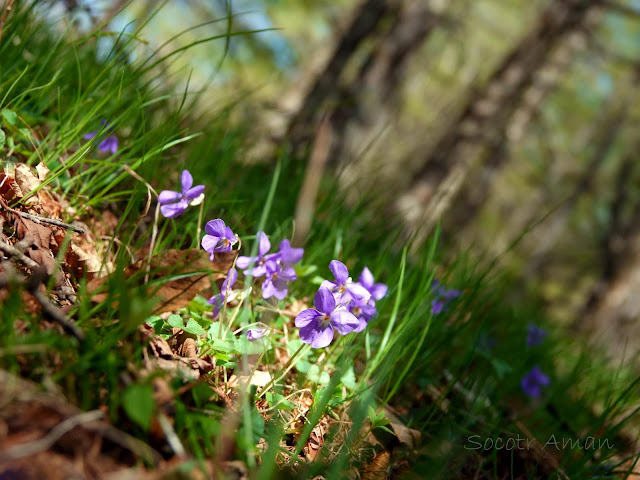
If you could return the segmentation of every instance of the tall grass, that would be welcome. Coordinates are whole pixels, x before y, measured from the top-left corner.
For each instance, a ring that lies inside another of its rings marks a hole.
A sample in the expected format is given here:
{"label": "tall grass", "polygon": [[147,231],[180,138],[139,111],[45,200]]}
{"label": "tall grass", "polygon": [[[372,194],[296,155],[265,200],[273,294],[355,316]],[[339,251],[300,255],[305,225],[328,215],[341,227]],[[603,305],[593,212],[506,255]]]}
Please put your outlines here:
{"label": "tall grass", "polygon": [[[230,121],[233,104],[205,124],[193,122],[190,92],[176,92],[160,67],[181,50],[131,63],[126,53],[144,38],[144,24],[130,36],[102,29],[85,36],[57,31],[36,16],[35,5],[19,2],[7,19],[0,47],[0,109],[18,114],[15,125],[3,119],[5,163],[46,164],[51,172],[45,183],[65,197],[80,218],[100,218],[106,210],[118,220],[108,242],[115,268],[103,288],[107,298],[95,303],[83,280],[72,315],[87,336],[83,343],[40,327],[38,318],[25,312],[19,291],[11,290],[0,311],[0,367],[45,384],[54,384],[84,410],[106,407],[111,421],[171,456],[179,444],[191,458],[225,461],[235,457],[246,463],[253,478],[348,478],[355,468],[364,469],[381,450],[394,452],[388,469],[411,478],[503,478],[507,471],[512,478],[610,478],[630,469],[636,451],[625,443],[637,427],[638,378],[628,367],[612,370],[597,352],[586,351],[579,340],[568,338],[534,305],[507,305],[508,283],[495,271],[482,271],[464,254],[445,266],[446,245],[439,245],[437,233],[415,257],[396,245],[398,225],[374,214],[380,198],[363,195],[359,205],[350,205],[330,178],[323,183],[313,226],[307,239],[299,280],[292,284],[286,301],[276,306],[274,326],[287,325],[289,356],[302,346],[292,322],[276,312],[297,299],[310,304],[320,281],[331,276],[326,266],[334,258],[346,263],[355,277],[365,265],[390,288],[387,297],[378,303],[379,315],[362,334],[343,336],[326,350],[300,350],[292,382],[296,389],[308,389],[315,400],[289,451],[282,444],[292,433],[286,430],[285,403],[272,408],[276,415],[265,421],[254,406],[261,396],[248,385],[240,386],[240,412],[232,414],[212,401],[211,380],[192,385],[177,376],[168,380],[174,391],[171,426],[177,438],[172,445],[154,438],[134,412],[131,402],[149,402],[150,416],[162,423],[167,410],[152,399],[152,377],[140,374],[144,346],[137,329],[152,313],[154,303],[143,284],[144,271],[126,275],[132,252],[139,255],[150,242],[154,223],[154,190],[175,189],[181,169],[188,168],[198,183],[207,185],[203,219],[224,218],[242,237],[245,255],[259,230],[280,238],[291,237],[295,204],[304,174],[304,159],[282,156],[277,164],[246,165],[239,162],[249,141],[241,124]],[[207,315],[211,308],[196,298],[185,313],[208,330],[198,344],[246,374],[256,354],[277,379],[284,368],[274,358],[284,339],[278,332],[258,348],[240,338],[224,336]],[[559,463],[551,465],[535,450],[473,449],[469,440],[516,437],[536,438],[543,446],[548,438],[608,438],[614,449],[571,449],[552,453]],[[199,210],[191,208],[177,220],[161,219],[154,251],[159,255],[171,248],[199,248]],[[336,418],[315,461],[305,461],[301,453],[318,422],[325,416]],[[552,379],[542,398],[530,399],[522,392],[520,380],[536,364]],[[96,141],[82,140],[83,133],[98,130],[103,119],[118,137],[121,144],[116,154],[99,153]],[[233,328],[245,327],[265,314],[249,299],[222,318],[237,318]],[[439,315],[432,312],[435,279],[462,292]],[[388,420],[389,405],[403,424],[421,434],[412,446],[398,441],[398,420]],[[528,323],[544,326],[551,332],[540,347],[526,347]],[[96,55],[96,40],[105,34],[116,40],[112,52],[101,62]],[[227,33],[201,41],[224,41],[237,34],[230,23]],[[20,347],[36,346],[25,367]],[[288,390],[276,383],[272,394],[285,398]],[[26,321],[26,327],[17,329],[18,319]],[[266,440],[263,451],[257,448],[261,438]]]}

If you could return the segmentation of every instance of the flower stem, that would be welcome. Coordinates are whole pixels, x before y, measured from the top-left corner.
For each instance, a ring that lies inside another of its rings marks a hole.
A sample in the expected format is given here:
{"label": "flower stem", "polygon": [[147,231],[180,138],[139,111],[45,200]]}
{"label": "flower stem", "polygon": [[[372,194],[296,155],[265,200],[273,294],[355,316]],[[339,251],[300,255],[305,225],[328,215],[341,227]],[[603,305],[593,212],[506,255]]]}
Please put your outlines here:
{"label": "flower stem", "polygon": [[200,206],[198,218],[196,235],[196,239],[199,245],[200,242],[199,237],[200,239],[201,227],[203,217],[204,201],[200,203]]}
{"label": "flower stem", "polygon": [[276,378],[274,377],[260,392],[256,394],[256,398],[259,398],[263,396],[269,388],[271,388],[276,382],[280,380],[289,372],[291,368],[295,365],[294,360],[302,351],[306,347],[310,346],[306,344],[302,344],[298,349],[291,357],[285,366],[283,372],[280,376]]}
{"label": "flower stem", "polygon": [[152,229],[152,233],[147,262],[144,283],[147,284],[149,279],[151,262],[152,257],[155,246],[157,240],[158,228],[158,223],[160,211],[160,203],[157,204],[154,217],[154,221]]}

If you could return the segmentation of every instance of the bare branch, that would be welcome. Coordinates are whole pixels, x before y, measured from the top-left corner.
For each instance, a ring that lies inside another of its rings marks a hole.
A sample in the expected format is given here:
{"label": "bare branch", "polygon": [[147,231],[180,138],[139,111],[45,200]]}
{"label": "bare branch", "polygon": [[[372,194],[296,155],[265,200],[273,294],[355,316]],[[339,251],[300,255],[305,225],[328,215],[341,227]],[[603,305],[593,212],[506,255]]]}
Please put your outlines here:
{"label": "bare branch", "polygon": [[75,428],[84,424],[93,422],[103,418],[104,414],[100,409],[81,413],[68,418],[51,429],[44,437],[29,443],[17,445],[9,448],[0,453],[0,461],[7,461],[14,460],[35,455],[45,451],[51,447],[64,435]]}
{"label": "bare branch", "polygon": [[11,213],[15,214],[33,221],[36,223],[45,223],[60,227],[69,230],[73,231],[80,234],[84,234],[87,232],[85,230],[79,227],[72,225],[68,224],[58,220],[31,214],[12,209],[7,206],[4,206],[5,209]]}
{"label": "bare branch", "polygon": [[11,285],[19,285],[24,287],[35,299],[40,305],[42,309],[42,313],[44,317],[59,324],[68,333],[74,336],[80,341],[84,341],[84,334],[73,321],[66,316],[60,309],[53,305],[47,295],[42,292],[40,287],[46,278],[46,275],[38,264],[29,259],[16,249],[0,241],[0,251],[12,257],[17,258],[27,266],[34,270],[34,274],[28,279],[23,278],[15,273],[0,275],[0,288],[5,288]]}

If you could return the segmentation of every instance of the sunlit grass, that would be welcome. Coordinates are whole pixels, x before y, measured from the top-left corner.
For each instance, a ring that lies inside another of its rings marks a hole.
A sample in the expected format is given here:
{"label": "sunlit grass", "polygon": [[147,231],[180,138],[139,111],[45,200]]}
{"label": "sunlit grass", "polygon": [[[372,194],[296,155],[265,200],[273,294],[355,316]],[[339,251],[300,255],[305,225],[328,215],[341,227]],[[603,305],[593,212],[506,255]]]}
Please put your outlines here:
{"label": "sunlit grass", "polygon": [[[85,280],[79,284],[78,301],[70,313],[87,336],[84,342],[38,328],[39,320],[24,311],[18,291],[11,292],[0,309],[0,366],[40,382],[56,384],[67,397],[84,409],[106,408],[112,423],[151,443],[149,425],[153,418],[162,423],[167,411],[152,398],[154,375],[142,374],[144,344],[138,328],[147,319],[158,334],[170,340],[173,321],[190,321],[201,355],[210,354],[218,361],[213,372],[198,383],[170,375],[172,424],[179,443],[196,460],[239,458],[258,479],[297,477],[344,478],[351,467],[364,468],[381,449],[393,449],[393,431],[384,407],[391,406],[405,426],[421,433],[421,439],[398,456],[412,465],[403,474],[417,478],[468,478],[470,465],[489,476],[509,466],[502,453],[470,449],[469,438],[534,437],[543,445],[549,437],[609,438],[615,448],[604,450],[576,449],[561,456],[555,474],[572,478],[609,478],[604,464],[624,472],[635,452],[620,439],[637,411],[638,379],[624,367],[614,372],[598,355],[562,333],[535,306],[504,303],[508,285],[495,270],[483,271],[463,255],[446,265],[436,233],[415,257],[396,244],[398,225],[371,213],[377,199],[363,196],[361,205],[348,205],[335,184],[323,184],[313,226],[304,246],[305,254],[285,300],[267,303],[260,298],[260,281],[245,285],[245,300],[224,310],[215,322],[205,298],[196,298],[173,319],[153,315],[155,300],[146,287],[144,268],[127,275],[132,255],[143,261],[157,220],[156,256],[171,249],[199,248],[203,221],[222,217],[242,239],[244,255],[256,255],[255,234],[264,230],[276,241],[293,236],[295,204],[304,174],[304,160],[283,155],[275,165],[242,165],[239,161],[249,138],[223,114],[199,129],[191,121],[189,105],[186,92],[175,92],[153,68],[168,59],[169,55],[130,65],[120,53],[102,63],[96,59],[95,34],[71,41],[34,19],[29,7],[22,7],[10,16],[1,45],[0,91],[4,92],[0,108],[18,115],[14,124],[4,118],[6,164],[44,162],[51,171],[44,184],[65,197],[80,220],[99,219],[108,210],[118,221],[107,242],[114,268],[102,290],[107,296],[97,303]],[[377,305],[379,314],[362,333],[337,337],[328,349],[310,349],[302,344],[292,318],[281,313],[298,299],[310,305],[321,280],[331,276],[327,266],[332,259],[341,259],[355,276],[367,265],[390,292]],[[175,188],[185,167],[207,188],[202,213],[192,207],[177,219],[154,218],[157,192]],[[264,390],[239,382],[239,411],[233,414],[211,400],[231,377],[253,374],[259,366],[278,382]],[[537,364],[552,380],[539,399],[528,398],[521,388],[521,379]],[[84,133],[97,130],[104,118],[120,142],[114,155],[98,150],[99,140],[82,140]],[[305,460],[303,448],[322,418],[335,419],[326,433],[324,446],[314,461]],[[462,292],[439,314],[432,312],[434,279]],[[528,461],[513,451],[506,453],[530,479],[547,473],[533,450]],[[299,392],[307,392],[314,402],[300,425],[290,422]],[[273,333],[253,344],[246,340],[246,327],[259,321],[269,322]],[[544,326],[551,333],[539,347],[526,346],[528,323]],[[122,37],[113,52],[121,53],[144,37],[143,29]],[[264,398],[273,414],[265,421],[255,404]],[[156,289],[185,273],[177,273],[149,283]],[[276,355],[278,349],[296,358],[283,366]],[[167,458],[177,451],[175,443],[158,447]],[[17,333],[17,319],[26,319],[25,333]],[[28,357],[30,368],[23,368],[19,355]],[[292,448],[284,451],[281,440],[287,440]],[[380,439],[374,447],[369,433]]]}

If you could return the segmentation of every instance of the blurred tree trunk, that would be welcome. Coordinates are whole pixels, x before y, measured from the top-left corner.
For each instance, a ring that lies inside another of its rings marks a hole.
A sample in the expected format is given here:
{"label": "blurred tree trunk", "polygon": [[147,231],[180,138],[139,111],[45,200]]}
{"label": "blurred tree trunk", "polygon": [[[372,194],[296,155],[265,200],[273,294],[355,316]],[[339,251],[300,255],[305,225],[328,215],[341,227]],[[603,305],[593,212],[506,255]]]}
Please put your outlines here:
{"label": "blurred tree trunk", "polygon": [[545,234],[537,243],[531,255],[531,259],[525,271],[524,276],[538,275],[543,270],[549,259],[548,253],[553,247],[562,233],[566,231],[569,219],[580,199],[587,195],[594,195],[594,189],[597,185],[597,178],[616,141],[627,117],[628,103],[625,101],[631,101],[633,96],[625,95],[622,99],[614,98],[615,105],[605,110],[599,121],[594,125],[592,141],[593,148],[591,157],[586,167],[576,182],[573,190],[562,203],[550,216],[545,223]]}
{"label": "blurred tree trunk", "polygon": [[337,102],[338,88],[344,81],[345,71],[355,55],[360,49],[365,40],[375,36],[386,20],[394,21],[400,10],[401,1],[397,0],[362,0],[352,13],[351,20],[339,38],[331,55],[325,66],[314,79],[289,121],[285,138],[293,152],[299,153],[300,147],[308,146],[314,136],[318,124],[329,104]]}
{"label": "blurred tree trunk", "polygon": [[411,58],[424,43],[428,36],[439,23],[439,17],[432,12],[420,1],[411,1],[407,0],[393,20],[389,29],[384,33],[361,61],[356,76],[346,84],[340,86],[338,99],[330,114],[335,134],[331,154],[332,162],[347,164],[358,157],[361,151],[372,142],[391,121],[402,81],[405,77],[406,68]]}
{"label": "blurred tree trunk", "polygon": [[249,155],[253,157],[263,156],[272,149],[274,142],[286,142],[289,150],[296,156],[302,156],[311,144],[322,118],[328,118],[332,133],[331,159],[337,159],[347,152],[356,151],[355,147],[366,143],[365,137],[380,129],[390,118],[389,110],[397,97],[396,92],[404,76],[405,68],[414,54],[437,24],[439,17],[431,12],[422,0],[363,0],[358,4],[322,67],[309,78],[303,79],[289,92],[283,96],[282,110],[288,113],[267,121],[272,124],[270,145],[257,145]]}
{"label": "blurred tree trunk", "polygon": [[[318,134],[311,153],[304,184],[314,184],[313,178],[320,176],[325,165],[338,163],[349,164],[352,159],[358,157],[362,145],[369,145],[371,137],[376,136],[391,119],[393,106],[398,97],[397,93],[410,58],[421,45],[437,23],[437,17],[419,1],[405,1],[401,8],[391,16],[392,21],[385,31],[375,39],[368,51],[356,64],[356,74],[351,78],[339,78],[340,82],[327,92],[328,97],[318,105],[324,113],[324,119],[320,127],[316,127],[317,120],[307,112],[293,124],[301,130],[290,132],[289,142],[304,144],[306,135],[303,129],[317,130]],[[306,195],[310,189],[303,186],[296,210],[296,241],[301,242],[310,229],[309,215],[305,213],[311,211]],[[307,99],[315,103],[318,97]]]}
{"label": "blurred tree trunk", "polygon": [[506,156],[499,154],[506,140],[507,128],[514,114],[523,103],[526,93],[534,82],[535,74],[545,66],[558,46],[573,33],[579,34],[593,17],[590,13],[602,2],[598,0],[563,0],[550,2],[549,6],[540,14],[533,28],[506,56],[483,87],[471,97],[461,112],[422,162],[422,167],[415,173],[407,193],[400,198],[397,207],[407,222],[410,229],[418,233],[414,239],[415,245],[419,245],[433,228],[438,220],[453,204],[467,178],[473,161],[488,148],[497,154],[488,165],[488,171],[482,176],[487,179],[481,182],[483,191],[490,188],[492,173],[503,164]]}
{"label": "blurred tree trunk", "polygon": [[619,169],[617,177],[615,196],[610,206],[610,218],[609,227],[601,236],[601,273],[584,306],[575,319],[574,326],[578,331],[586,332],[600,344],[606,346],[611,357],[621,360],[627,349],[630,354],[640,351],[640,297],[638,293],[640,289],[640,199],[633,194],[640,178],[640,173],[635,156],[636,149],[626,157]]}
{"label": "blurred tree trunk", "polygon": [[361,0],[352,11],[346,24],[336,33],[337,38],[332,47],[320,50],[305,63],[305,70],[299,79],[281,98],[276,111],[264,116],[256,124],[266,126],[267,132],[257,133],[258,141],[247,154],[250,159],[261,159],[273,157],[275,148],[281,143],[286,142],[288,150],[297,156],[303,156],[310,146],[322,119],[326,117],[330,110],[334,109],[339,101],[340,91],[339,86],[344,84],[354,58],[362,54],[362,50],[376,43],[376,38],[388,23],[394,21],[401,8],[402,0]]}
{"label": "blurred tree trunk", "polygon": [[576,50],[585,43],[581,42],[582,36],[578,33],[574,33],[559,40],[559,44],[546,63],[533,76],[530,86],[524,91],[519,104],[512,107],[512,111],[506,124],[504,134],[487,139],[486,149],[483,153],[481,164],[475,174],[467,175],[467,179],[461,187],[448,215],[443,221],[444,233],[459,232],[471,224],[475,219],[489,197],[493,180],[509,157],[509,145],[522,139],[526,133],[529,125],[537,116],[545,99],[555,88],[563,73],[569,65],[572,57]]}

